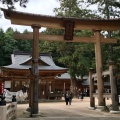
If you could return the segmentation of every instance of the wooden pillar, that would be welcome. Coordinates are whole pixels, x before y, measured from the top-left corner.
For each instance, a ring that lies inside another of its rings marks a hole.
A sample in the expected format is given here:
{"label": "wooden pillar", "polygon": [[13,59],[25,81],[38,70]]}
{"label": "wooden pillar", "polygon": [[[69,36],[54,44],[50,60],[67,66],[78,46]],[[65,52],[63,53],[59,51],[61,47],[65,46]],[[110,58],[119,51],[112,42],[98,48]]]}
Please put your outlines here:
{"label": "wooden pillar", "polygon": [[32,105],[31,100],[31,92],[32,94],[31,87],[31,80],[30,78],[29,89],[29,106],[31,109],[31,103]]}
{"label": "wooden pillar", "polygon": [[63,86],[63,92],[65,92],[66,87],[66,83],[64,81]]}
{"label": "wooden pillar", "polygon": [[15,81],[13,80],[11,80],[11,88],[10,91],[12,92],[16,92],[14,91],[15,89]]}
{"label": "wooden pillar", "polygon": [[51,92],[54,92],[55,90],[56,80],[54,78],[51,82]]}
{"label": "wooden pillar", "polygon": [[31,93],[32,91],[31,95],[32,99],[31,100],[31,113],[33,114],[37,114],[39,110],[38,109],[38,94],[39,80],[39,71],[38,66],[39,66],[38,62],[39,58],[39,29],[40,27],[36,25],[32,25],[33,31],[33,41],[32,46],[33,44],[32,49],[32,69],[31,73],[32,72],[34,77],[31,81],[31,90],[32,88]]}
{"label": "wooden pillar", "polygon": [[93,72],[93,68],[90,68],[89,70],[89,74],[90,88],[90,107],[95,107],[95,98],[93,97],[93,93],[95,93],[94,83],[94,79],[92,77]]}
{"label": "wooden pillar", "polygon": [[105,106],[105,102],[103,97],[104,87],[102,76],[102,64],[101,49],[101,44],[100,40],[101,42],[100,35],[100,30],[96,30],[94,31],[95,35],[96,36],[94,36],[96,41],[95,44],[95,52],[96,66],[97,80],[98,94],[98,106]]}
{"label": "wooden pillar", "polygon": [[11,81],[11,86],[10,91],[13,92],[13,81]]}
{"label": "wooden pillar", "polygon": [[19,89],[20,91],[23,86],[22,85],[22,81],[19,81]]}
{"label": "wooden pillar", "polygon": [[115,63],[111,61],[109,64],[110,80],[111,92],[112,108],[113,111],[118,111],[119,109],[118,104],[118,100],[117,87],[117,83],[116,74]]}

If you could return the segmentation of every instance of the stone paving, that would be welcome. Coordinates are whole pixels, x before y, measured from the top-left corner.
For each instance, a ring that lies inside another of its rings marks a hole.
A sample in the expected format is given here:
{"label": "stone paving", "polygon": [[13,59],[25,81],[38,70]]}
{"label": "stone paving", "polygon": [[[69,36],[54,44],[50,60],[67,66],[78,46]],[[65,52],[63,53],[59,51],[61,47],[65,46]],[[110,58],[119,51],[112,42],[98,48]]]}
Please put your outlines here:
{"label": "stone paving", "polygon": [[[65,105],[65,102],[47,102],[39,103],[39,108],[40,112],[38,116],[33,116],[31,119],[30,114],[26,113],[23,112],[28,108],[28,104],[18,104],[18,108],[17,115],[18,116],[17,120],[120,120],[120,114],[112,114],[109,112],[102,111],[98,110],[92,110],[88,109],[90,103],[89,102],[89,98],[85,97],[83,101],[81,101],[78,99],[73,99],[72,105]],[[109,105],[111,104],[111,100],[106,100],[106,104]],[[96,107],[98,102],[96,98]]]}

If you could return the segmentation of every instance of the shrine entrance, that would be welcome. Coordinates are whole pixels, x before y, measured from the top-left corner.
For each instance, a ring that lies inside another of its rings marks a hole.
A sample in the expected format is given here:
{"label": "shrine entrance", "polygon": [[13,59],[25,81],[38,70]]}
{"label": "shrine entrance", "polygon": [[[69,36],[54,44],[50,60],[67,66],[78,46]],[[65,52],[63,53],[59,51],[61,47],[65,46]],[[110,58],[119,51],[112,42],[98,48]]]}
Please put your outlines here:
{"label": "shrine entrance", "polygon": [[[108,38],[103,38],[100,33],[102,31],[114,31],[119,29],[120,27],[120,19],[104,20],[103,18],[102,20],[98,19],[85,19],[58,17],[47,16],[43,15],[31,14],[14,11],[10,11],[6,9],[1,9],[4,13],[5,18],[11,20],[12,25],[13,24],[20,25],[31,26],[33,29],[33,33],[31,33],[24,35],[19,34],[16,38],[23,39],[31,39],[33,40],[32,63],[32,68],[31,72],[34,76],[33,80],[31,84],[33,88],[33,93],[31,93],[32,97],[32,107],[34,106],[32,113],[37,114],[38,112],[38,99],[37,101],[38,95],[38,75],[39,77],[38,68],[38,64],[39,44],[39,40],[57,41],[72,42],[79,42],[90,43],[94,43],[95,47],[96,70],[97,81],[98,93],[98,105],[101,106],[105,106],[105,102],[103,96],[104,87],[103,83],[102,74],[102,66],[101,47],[101,43],[109,44],[112,43],[117,43],[117,41],[116,39]],[[53,35],[44,35],[38,32],[41,27],[52,28],[63,29],[65,30],[65,34],[61,36]],[[89,37],[79,37],[73,36],[74,29],[75,30],[89,30],[93,31],[94,35],[95,36]]]}

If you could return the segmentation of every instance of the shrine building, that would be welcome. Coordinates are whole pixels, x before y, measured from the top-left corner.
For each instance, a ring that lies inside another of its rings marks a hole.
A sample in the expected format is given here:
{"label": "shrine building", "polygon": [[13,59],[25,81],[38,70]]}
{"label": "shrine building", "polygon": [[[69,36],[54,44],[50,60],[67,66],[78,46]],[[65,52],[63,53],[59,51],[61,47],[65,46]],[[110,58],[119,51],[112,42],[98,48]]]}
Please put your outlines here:
{"label": "shrine building", "polygon": [[[2,70],[1,75],[1,79],[6,83],[5,87],[6,86],[10,87],[10,91],[14,92],[22,89],[23,91],[25,90],[29,90],[30,86],[30,79],[33,79],[31,78],[35,76],[31,74],[31,67],[32,61],[31,56],[31,52],[16,51],[11,55],[12,63],[13,64],[6,66],[2,66],[1,68]],[[61,82],[58,86],[59,80],[54,80],[55,76],[59,76],[62,74],[67,72],[68,70],[67,68],[63,68],[56,65],[55,64],[50,53],[40,53],[39,56],[39,91],[39,98],[47,98],[49,93],[53,91],[59,90],[60,91],[64,91],[64,85],[65,81]],[[66,89],[69,89],[70,83],[68,81]]]}
{"label": "shrine building", "polygon": [[[70,90],[71,82],[71,78],[68,72],[68,69],[66,68],[59,67],[56,65],[55,64],[50,53],[40,53],[39,56],[39,74],[43,76],[39,78],[39,99],[51,99],[49,98],[55,99],[56,96],[62,96],[65,90]],[[31,63],[31,52],[18,51],[14,51],[14,52],[11,56],[12,64],[7,66],[3,66],[1,67],[2,69],[1,77],[4,76],[3,78],[5,83],[4,87],[12,92],[15,92],[21,90],[24,92],[27,90],[29,95],[30,83],[30,81],[31,77],[32,77],[30,73],[32,61]],[[84,76],[81,81],[81,77],[77,77],[77,82],[76,80],[77,85],[75,89],[76,89],[76,93],[80,88],[85,94],[86,92],[88,97],[89,95],[89,80],[88,76]],[[108,88],[110,87],[109,82],[106,86],[106,88]],[[97,92],[97,85],[95,82],[96,90]]]}

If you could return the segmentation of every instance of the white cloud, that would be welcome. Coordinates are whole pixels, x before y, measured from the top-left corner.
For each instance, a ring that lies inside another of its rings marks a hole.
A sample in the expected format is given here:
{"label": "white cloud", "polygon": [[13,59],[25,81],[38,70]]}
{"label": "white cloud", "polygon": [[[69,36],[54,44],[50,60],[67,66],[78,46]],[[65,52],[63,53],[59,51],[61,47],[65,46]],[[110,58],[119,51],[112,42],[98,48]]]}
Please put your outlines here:
{"label": "white cloud", "polygon": [[[50,15],[54,16],[53,9],[57,7],[59,7],[59,2],[56,1],[58,0],[29,0],[28,4],[27,2],[27,7],[25,8],[20,7],[18,3],[16,5],[15,3],[16,11],[18,11],[32,13],[37,14]],[[28,26],[25,26],[13,25],[9,22],[11,21],[4,18],[4,14],[1,19],[0,17],[0,29],[1,27],[4,31],[5,30],[10,27],[12,27],[15,31],[16,29],[21,32],[22,32],[26,29],[29,29],[27,30],[32,31],[32,28]],[[2,7],[7,8],[1,4],[0,7]]]}

